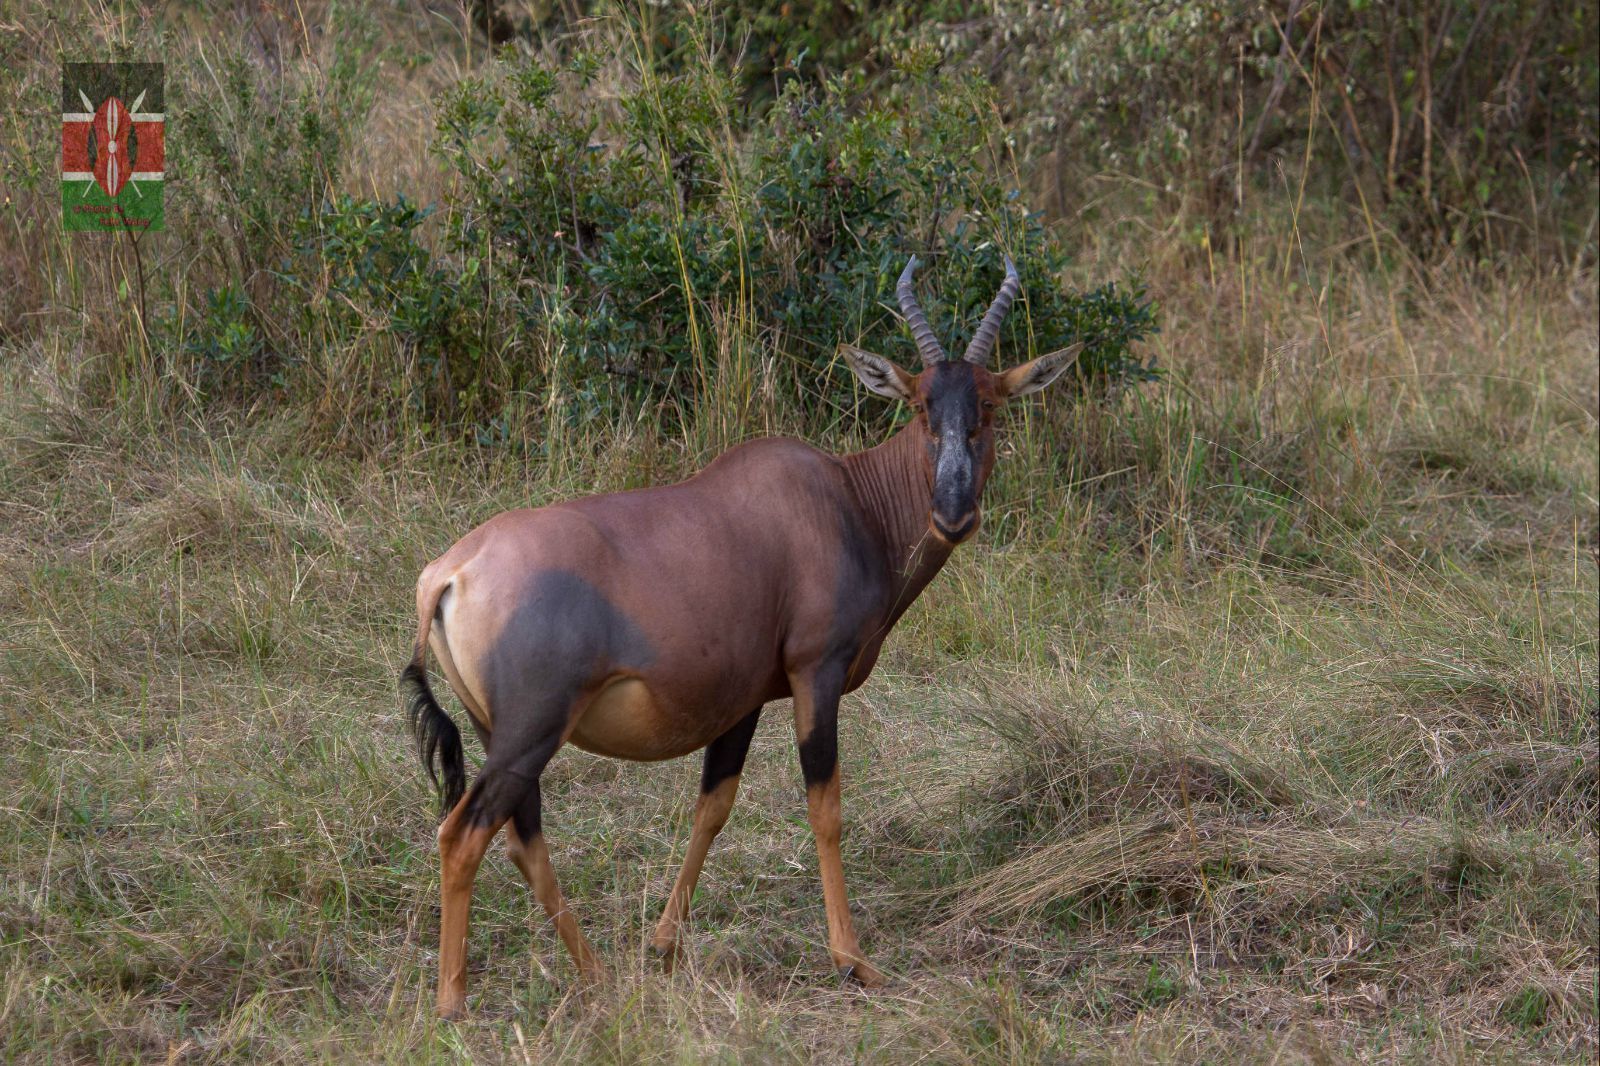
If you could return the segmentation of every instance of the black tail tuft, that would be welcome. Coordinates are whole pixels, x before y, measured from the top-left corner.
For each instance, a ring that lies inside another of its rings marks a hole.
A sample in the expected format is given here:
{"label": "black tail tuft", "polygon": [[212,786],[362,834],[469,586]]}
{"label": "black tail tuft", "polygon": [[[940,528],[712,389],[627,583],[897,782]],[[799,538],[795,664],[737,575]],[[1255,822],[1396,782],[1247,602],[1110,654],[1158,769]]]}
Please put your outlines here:
{"label": "black tail tuft", "polygon": [[[401,689],[406,692],[409,723],[423,764],[440,795],[442,816],[452,809],[464,793],[466,784],[463,748],[459,729],[437,702],[429,685],[425,668],[421,661],[413,661],[401,674]],[[435,767],[436,754],[439,765]]]}

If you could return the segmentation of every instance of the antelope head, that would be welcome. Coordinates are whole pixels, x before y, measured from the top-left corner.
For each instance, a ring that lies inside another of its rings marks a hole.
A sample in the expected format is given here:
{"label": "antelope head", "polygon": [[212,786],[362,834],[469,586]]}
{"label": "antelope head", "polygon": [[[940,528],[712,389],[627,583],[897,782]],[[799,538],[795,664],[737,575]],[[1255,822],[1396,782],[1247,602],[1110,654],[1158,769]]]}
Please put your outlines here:
{"label": "antelope head", "polygon": [[948,358],[916,301],[913,277],[919,261],[913,255],[898,281],[897,292],[900,308],[921,355],[922,369],[914,374],[883,357],[846,344],[839,348],[860,380],[874,393],[909,403],[916,415],[907,430],[920,441],[925,471],[932,486],[930,522],[933,533],[951,544],[961,543],[978,528],[981,493],[995,462],[993,423],[996,410],[1009,399],[1037,392],[1053,382],[1072,364],[1084,345],[1080,342],[1001,372],[991,372],[987,366],[998,337],[1000,326],[1020,288],[1020,278],[1009,256],[1005,259],[1006,277],[961,360]]}

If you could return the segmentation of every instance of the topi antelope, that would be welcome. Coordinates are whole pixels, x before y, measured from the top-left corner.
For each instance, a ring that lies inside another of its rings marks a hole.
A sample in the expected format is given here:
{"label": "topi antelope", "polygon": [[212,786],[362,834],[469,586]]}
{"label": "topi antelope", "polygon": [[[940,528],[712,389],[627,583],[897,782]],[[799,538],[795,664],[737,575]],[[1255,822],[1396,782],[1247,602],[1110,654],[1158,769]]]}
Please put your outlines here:
{"label": "topi antelope", "polygon": [[[897,297],[924,364],[916,375],[877,355],[846,345],[839,349],[868,390],[911,404],[916,417],[875,449],[839,457],[791,439],[763,439],[736,446],[681,484],[598,496],[501,514],[466,535],[422,572],[417,585],[418,632],[413,657],[402,676],[419,751],[448,812],[437,832],[443,873],[437,1011],[451,1019],[464,1013],[468,914],[475,873],[492,839],[504,825],[509,852],[587,980],[599,979],[603,968],[562,896],[542,833],[540,775],[554,754],[568,741],[592,753],[638,761],[664,760],[704,749],[703,773],[686,855],[650,944],[670,962],[708,849],[727,819],[762,706],[792,695],[797,740],[824,895],[829,951],[841,975],[869,987],[884,979],[861,952],[850,915],[839,847],[841,824],[836,722],[841,696],[866,682],[889,630],[979,521],[978,501],[994,463],[993,414],[999,403],[1045,388],[1071,364],[1081,344],[996,374],[984,368],[1021,281],[1013,264],[961,360],[948,360],[914,298],[914,256],[899,279]],[[460,733],[429,690],[424,658],[429,647],[487,751],[481,773],[467,790]]]}

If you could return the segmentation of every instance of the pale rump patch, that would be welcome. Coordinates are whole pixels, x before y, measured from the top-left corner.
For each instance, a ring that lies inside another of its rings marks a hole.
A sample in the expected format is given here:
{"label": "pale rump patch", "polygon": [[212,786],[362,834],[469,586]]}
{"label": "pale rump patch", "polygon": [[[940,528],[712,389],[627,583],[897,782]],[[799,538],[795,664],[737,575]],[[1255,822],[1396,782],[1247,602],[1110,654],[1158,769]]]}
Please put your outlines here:
{"label": "pale rump patch", "polygon": [[475,670],[469,663],[458,663],[451,654],[449,645],[450,619],[458,599],[456,593],[461,577],[457,575],[451,578],[439,600],[436,617],[429,633],[429,645],[440,667],[451,687],[474,720],[487,732],[492,730],[492,718]]}

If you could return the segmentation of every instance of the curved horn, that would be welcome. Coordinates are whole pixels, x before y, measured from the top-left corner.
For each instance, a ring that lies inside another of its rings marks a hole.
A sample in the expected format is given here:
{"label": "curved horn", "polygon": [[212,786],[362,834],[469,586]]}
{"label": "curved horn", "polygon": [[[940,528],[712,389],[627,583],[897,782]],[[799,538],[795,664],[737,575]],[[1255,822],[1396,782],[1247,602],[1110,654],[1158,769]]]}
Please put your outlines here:
{"label": "curved horn", "polygon": [[1020,288],[1020,278],[1014,264],[1009,256],[1005,256],[1006,276],[998,293],[974,335],[963,357],[967,361],[983,367],[987,363],[996,342],[1001,324]]}
{"label": "curved horn", "polygon": [[913,336],[925,366],[930,366],[945,359],[945,353],[937,340],[916,300],[914,289],[913,275],[920,262],[914,254],[909,260],[899,279],[897,286],[898,301],[905,320]]}

